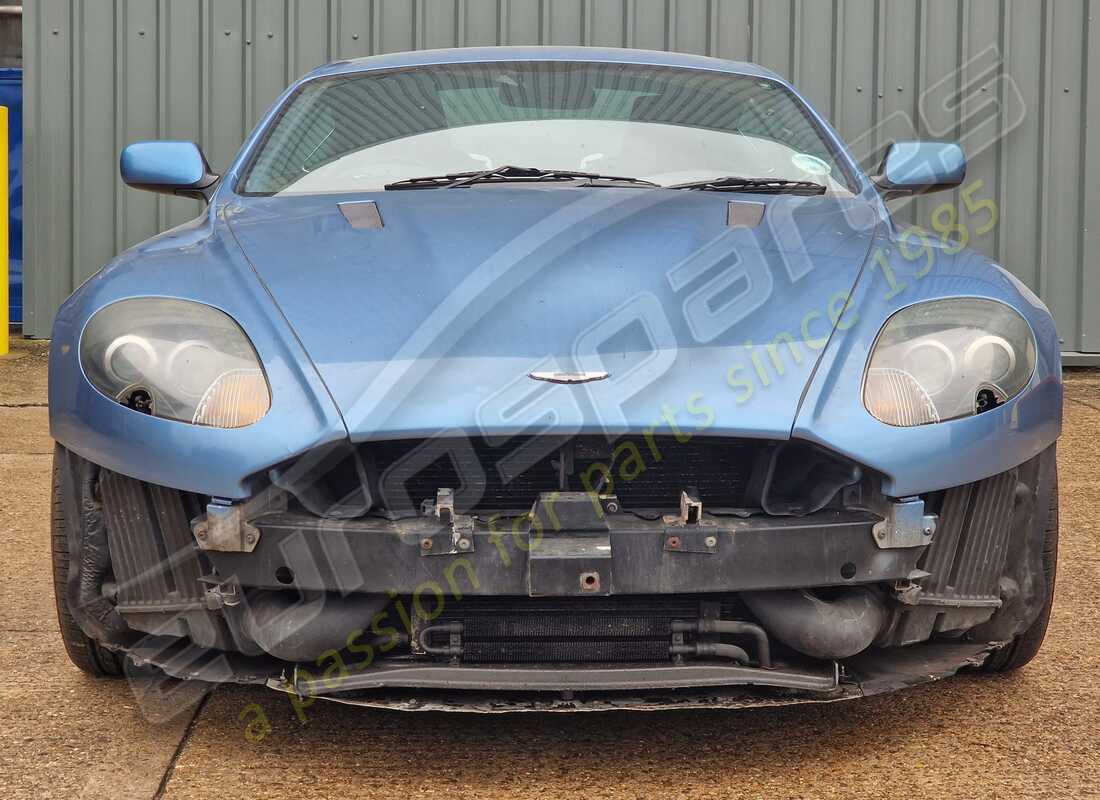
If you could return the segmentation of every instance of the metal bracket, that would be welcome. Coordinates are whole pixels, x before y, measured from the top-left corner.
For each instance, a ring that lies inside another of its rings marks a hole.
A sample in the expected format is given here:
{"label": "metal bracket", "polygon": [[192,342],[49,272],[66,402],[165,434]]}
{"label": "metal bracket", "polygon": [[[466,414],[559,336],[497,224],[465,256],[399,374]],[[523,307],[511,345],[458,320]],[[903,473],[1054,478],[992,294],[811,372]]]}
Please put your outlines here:
{"label": "metal bracket", "polygon": [[434,509],[434,513],[441,523],[446,524],[453,523],[455,515],[454,506],[454,493],[452,489],[448,488],[438,488]]}
{"label": "metal bracket", "polygon": [[667,515],[663,517],[664,524],[674,527],[687,527],[691,526],[716,527],[716,522],[703,519],[703,504],[696,489],[690,487],[681,491],[680,500],[680,511],[678,515]]}
{"label": "metal bracket", "polygon": [[450,526],[449,530],[443,529],[422,536],[420,540],[421,556],[432,556],[462,554],[473,552],[475,548],[474,541],[475,517],[455,514],[454,505],[454,491],[449,488],[438,488],[433,512],[443,526]]}
{"label": "metal bracket", "polygon": [[209,585],[204,594],[204,601],[207,609],[213,611],[228,607],[235,607],[243,601],[243,595],[237,582],[217,582],[216,578],[207,577],[202,580]]}
{"label": "metal bracket", "polygon": [[583,531],[543,536],[528,552],[527,571],[528,594],[533,597],[545,596],[558,597],[586,595],[606,596],[612,594],[613,574],[612,546],[609,532]]}
{"label": "metal bracket", "polygon": [[881,549],[900,549],[924,546],[932,543],[937,524],[937,515],[924,514],[924,501],[920,498],[906,498],[885,505],[875,510],[886,518],[873,526],[873,534],[876,545]]}
{"label": "metal bracket", "polygon": [[919,582],[932,575],[929,572],[917,569],[912,571],[906,579],[895,581],[892,587],[894,591],[894,597],[901,604],[914,606],[919,605],[923,589]]}
{"label": "metal bracket", "polygon": [[601,593],[600,573],[596,571],[584,572],[579,574],[578,579],[580,592],[583,594],[597,594]]}
{"label": "metal bracket", "polygon": [[249,521],[265,514],[284,511],[287,507],[286,493],[278,490],[264,492],[242,503],[236,503],[215,497],[207,506],[206,515],[192,521],[191,528],[200,549],[211,551],[252,553],[260,539],[260,531]]}
{"label": "metal bracket", "polygon": [[663,549],[667,552],[714,554],[718,553],[719,539],[719,531],[711,529],[699,529],[703,526],[695,526],[690,528],[684,527],[666,529]]}

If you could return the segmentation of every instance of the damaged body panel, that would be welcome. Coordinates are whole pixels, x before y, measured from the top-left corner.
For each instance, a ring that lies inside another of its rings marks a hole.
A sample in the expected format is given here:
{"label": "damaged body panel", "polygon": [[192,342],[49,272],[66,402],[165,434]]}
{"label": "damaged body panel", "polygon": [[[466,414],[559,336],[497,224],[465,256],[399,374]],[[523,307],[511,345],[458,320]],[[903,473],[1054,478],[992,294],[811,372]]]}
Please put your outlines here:
{"label": "damaged body panel", "polygon": [[[455,518],[428,514],[400,519],[324,520],[300,511],[273,511],[251,519],[261,538],[253,552],[204,551],[193,543],[174,549],[188,530],[182,509],[199,498],[104,472],[99,478],[103,517],[114,526],[113,613],[124,634],[103,639],[174,676],[264,683],[295,694],[393,708],[423,702],[462,707],[493,689],[510,696],[503,706],[515,710],[628,708],[668,691],[667,707],[728,707],[750,702],[739,687],[787,691],[784,703],[843,699],[931,680],[980,663],[996,646],[1024,632],[1042,612],[1048,593],[1040,550],[1027,546],[1025,533],[1049,489],[1053,451],[1006,474],[926,497],[938,523],[933,544],[907,548],[881,548],[873,531],[885,518],[871,511],[841,505],[800,516],[776,517],[759,511],[703,509],[693,523],[676,514],[650,520],[623,512],[611,514],[589,494],[540,493],[532,509],[497,529],[489,518],[471,518],[470,546],[429,558],[424,544],[450,535]],[[147,520],[150,500],[160,523],[140,550],[118,537]],[[102,595],[104,578],[94,560],[80,558],[78,572]],[[327,653],[341,664],[336,677],[322,676]],[[569,527],[536,526],[555,518]],[[972,630],[990,631],[984,640],[973,640]],[[765,691],[761,703],[779,702]]]}
{"label": "damaged body panel", "polygon": [[179,184],[148,144],[123,159],[123,175],[141,165],[142,188],[205,197],[204,217],[127,251],[75,293],[58,314],[50,363],[50,417],[55,440],[55,575],[61,631],[72,660],[93,674],[118,674],[124,662],[197,682],[261,683],[293,697],[390,708],[498,711],[723,708],[845,700],[936,680],[962,669],[1013,670],[1038,652],[1053,596],[1061,394],[1057,335],[1042,303],[1000,268],[973,254],[929,245],[927,262],[911,260],[883,198],[957,185],[965,171],[958,148],[939,144],[895,147],[876,178],[864,176],[830,127],[781,79],[752,66],[683,55],[588,49],[479,49],[385,56],[322,67],[282,96],[219,183]]}

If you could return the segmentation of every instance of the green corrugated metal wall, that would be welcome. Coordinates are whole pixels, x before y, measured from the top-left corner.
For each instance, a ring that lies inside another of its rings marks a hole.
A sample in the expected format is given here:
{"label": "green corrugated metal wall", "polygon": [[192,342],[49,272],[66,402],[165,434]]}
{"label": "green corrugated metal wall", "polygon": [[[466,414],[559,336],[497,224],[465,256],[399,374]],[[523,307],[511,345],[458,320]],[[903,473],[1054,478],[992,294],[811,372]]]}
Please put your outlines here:
{"label": "green corrugated metal wall", "polygon": [[[792,79],[870,162],[890,139],[915,136],[963,139],[972,157],[969,183],[984,181],[976,196],[996,202],[1001,223],[972,241],[1034,288],[1054,311],[1068,352],[1100,352],[1100,24],[1100,0],[527,0],[36,0],[25,9],[26,333],[48,337],[55,309],[73,288],[121,249],[196,214],[195,203],[126,190],[117,178],[117,153],[130,140],[175,137],[200,142],[216,169],[227,165],[252,124],[290,81],[324,61],[406,49],[497,44],[581,44],[679,50],[758,62]],[[932,211],[952,196],[922,198],[904,215],[930,227]],[[958,193],[953,197],[965,226],[973,227]]]}

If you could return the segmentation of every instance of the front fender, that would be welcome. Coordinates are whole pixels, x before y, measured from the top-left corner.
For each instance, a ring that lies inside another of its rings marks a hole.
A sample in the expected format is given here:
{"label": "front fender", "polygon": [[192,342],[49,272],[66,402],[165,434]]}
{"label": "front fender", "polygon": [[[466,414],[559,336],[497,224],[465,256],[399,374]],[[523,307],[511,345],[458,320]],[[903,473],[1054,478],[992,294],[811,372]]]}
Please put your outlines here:
{"label": "front fender", "polygon": [[[213,208],[203,217],[160,235],[128,251],[78,289],[60,308],[54,327],[49,364],[49,406],[51,435],[61,444],[92,462],[130,477],[191,492],[227,498],[240,498],[250,495],[249,478],[256,473],[317,446],[347,438],[344,423],[309,358]],[[87,381],[79,361],[79,340],[86,323],[95,312],[118,299],[144,296],[172,297],[207,303],[232,316],[249,336],[265,368],[273,394],[270,412],[253,426],[230,430],[197,426],[140,414],[102,395]]]}
{"label": "front fender", "polygon": [[[919,248],[915,239],[904,251],[893,236],[881,237],[857,284],[851,302],[829,343],[800,408],[792,434],[840,452],[884,475],[883,492],[900,497],[961,485],[995,475],[1035,457],[1059,438],[1062,420],[1062,388],[1059,340],[1051,314],[1037,297],[1009,273],[974,251],[948,254],[940,247],[933,247],[929,259],[923,250],[916,260],[905,257]],[[886,320],[899,309],[928,300],[961,296],[980,297],[1004,302],[1019,311],[1032,327],[1037,343],[1037,367],[1030,382],[1017,398],[978,416],[918,427],[893,427],[873,418],[862,403],[863,376],[874,342]]]}

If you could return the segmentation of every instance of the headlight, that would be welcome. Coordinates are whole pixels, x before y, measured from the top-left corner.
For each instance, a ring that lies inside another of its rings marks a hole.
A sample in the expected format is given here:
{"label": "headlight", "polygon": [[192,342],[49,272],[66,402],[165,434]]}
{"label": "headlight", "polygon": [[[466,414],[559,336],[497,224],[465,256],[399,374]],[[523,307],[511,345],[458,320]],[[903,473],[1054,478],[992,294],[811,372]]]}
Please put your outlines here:
{"label": "headlight", "polygon": [[190,301],[154,298],[120,300],[100,310],[88,322],[80,342],[80,358],[84,372],[93,385],[106,396],[133,409],[167,419],[222,428],[239,428],[255,423],[269,411],[271,398],[266,378],[251,342],[233,319],[213,307]]}
{"label": "headlight", "polygon": [[1035,369],[1036,349],[1033,333],[1024,318],[1009,306],[992,300],[964,298],[925,302],[900,310],[887,321],[872,351],[864,384],[864,403],[869,412],[880,421],[897,426],[915,426],[971,416],[995,408],[1019,394],[1029,381]]}

